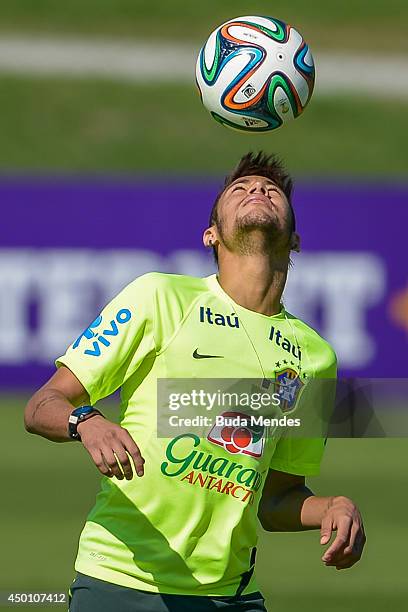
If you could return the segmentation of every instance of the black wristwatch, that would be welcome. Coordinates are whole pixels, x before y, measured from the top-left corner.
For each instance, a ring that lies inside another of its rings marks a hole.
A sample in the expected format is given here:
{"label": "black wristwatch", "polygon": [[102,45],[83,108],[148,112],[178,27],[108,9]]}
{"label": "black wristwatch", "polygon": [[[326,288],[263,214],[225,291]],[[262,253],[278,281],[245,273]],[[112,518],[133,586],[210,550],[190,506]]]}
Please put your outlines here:
{"label": "black wristwatch", "polygon": [[96,415],[103,416],[101,412],[92,406],[86,406],[81,406],[73,410],[69,417],[68,424],[68,429],[69,437],[76,440],[81,440],[80,434],[77,430],[78,424]]}

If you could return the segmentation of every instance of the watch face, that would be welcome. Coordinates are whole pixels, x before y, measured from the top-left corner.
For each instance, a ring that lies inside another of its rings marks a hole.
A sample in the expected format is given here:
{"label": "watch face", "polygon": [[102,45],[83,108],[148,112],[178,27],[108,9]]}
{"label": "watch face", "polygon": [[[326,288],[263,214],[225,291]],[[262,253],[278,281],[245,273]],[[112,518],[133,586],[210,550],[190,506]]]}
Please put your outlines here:
{"label": "watch face", "polygon": [[78,417],[83,416],[93,411],[94,410],[93,406],[81,406],[74,410],[71,414],[72,414]]}

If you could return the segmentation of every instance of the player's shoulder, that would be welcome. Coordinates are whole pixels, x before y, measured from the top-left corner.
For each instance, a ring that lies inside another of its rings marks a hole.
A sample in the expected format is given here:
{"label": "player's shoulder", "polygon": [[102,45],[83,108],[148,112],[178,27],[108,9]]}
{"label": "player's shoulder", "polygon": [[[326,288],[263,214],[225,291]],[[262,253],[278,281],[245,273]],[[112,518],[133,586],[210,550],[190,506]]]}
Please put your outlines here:
{"label": "player's shoulder", "polygon": [[307,346],[322,357],[324,357],[325,364],[336,366],[337,364],[337,356],[333,347],[314,327],[292,314],[286,311],[286,317],[295,324],[296,328],[301,331],[302,336],[306,342]]}
{"label": "player's shoulder", "polygon": [[129,286],[135,289],[140,289],[142,288],[151,291],[199,292],[208,290],[205,278],[193,277],[194,276],[160,272],[148,272],[134,279]]}
{"label": "player's shoulder", "polygon": [[176,307],[181,307],[183,311],[193,302],[209,290],[206,280],[207,279],[185,275],[157,272],[149,272],[136,278],[128,285],[126,290],[138,301],[142,300],[149,303],[156,302],[163,306],[172,304]]}
{"label": "player's shoulder", "polygon": [[155,272],[150,272],[139,277],[133,281],[132,286],[133,293],[131,297],[133,302],[138,304],[155,323],[157,338],[160,330],[162,342],[171,337],[177,328],[191,311],[194,305],[209,290],[205,279],[185,275]]}

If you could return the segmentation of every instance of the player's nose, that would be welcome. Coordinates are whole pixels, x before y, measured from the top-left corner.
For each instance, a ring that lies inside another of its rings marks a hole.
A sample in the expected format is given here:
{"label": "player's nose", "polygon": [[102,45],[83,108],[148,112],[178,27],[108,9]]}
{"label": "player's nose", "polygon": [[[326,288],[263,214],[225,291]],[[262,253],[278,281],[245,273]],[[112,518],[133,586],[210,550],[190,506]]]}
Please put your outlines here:
{"label": "player's nose", "polygon": [[263,181],[259,180],[257,180],[252,183],[249,188],[249,193],[262,193],[263,195],[267,195],[268,191]]}

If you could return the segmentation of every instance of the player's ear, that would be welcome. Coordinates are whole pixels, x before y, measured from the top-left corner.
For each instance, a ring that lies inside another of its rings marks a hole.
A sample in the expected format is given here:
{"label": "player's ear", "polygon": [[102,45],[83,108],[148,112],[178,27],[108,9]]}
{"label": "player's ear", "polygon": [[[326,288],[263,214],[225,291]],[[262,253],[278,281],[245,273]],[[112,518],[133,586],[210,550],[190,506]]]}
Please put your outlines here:
{"label": "player's ear", "polygon": [[300,248],[300,237],[298,233],[296,232],[292,232],[290,243],[290,250],[294,251],[299,253],[301,249]]}
{"label": "player's ear", "polygon": [[211,226],[204,231],[203,236],[203,243],[205,247],[210,248],[215,246],[218,242],[216,231],[214,226]]}

